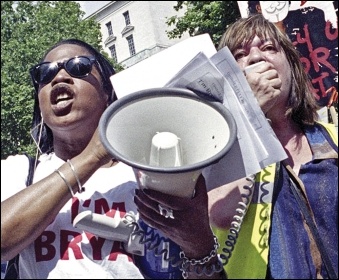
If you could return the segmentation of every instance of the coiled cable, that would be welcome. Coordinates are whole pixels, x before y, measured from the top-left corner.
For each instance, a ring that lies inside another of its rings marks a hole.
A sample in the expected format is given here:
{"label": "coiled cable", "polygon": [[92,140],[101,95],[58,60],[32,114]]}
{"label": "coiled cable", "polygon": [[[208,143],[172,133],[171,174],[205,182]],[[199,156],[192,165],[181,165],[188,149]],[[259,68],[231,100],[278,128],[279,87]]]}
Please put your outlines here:
{"label": "coiled cable", "polygon": [[233,252],[241,227],[242,223],[248,209],[248,207],[252,199],[253,193],[253,189],[255,182],[255,175],[253,174],[245,178],[251,184],[243,185],[243,189],[247,191],[247,193],[241,193],[241,197],[245,200],[238,202],[239,208],[236,209],[236,213],[233,217],[233,221],[231,223],[231,228],[229,229],[229,233],[225,242],[225,247],[222,248],[222,252],[219,256],[223,263],[223,265],[226,265],[232,255],[232,250]]}
{"label": "coiled cable", "polygon": [[163,256],[164,261],[166,261],[170,263],[172,267],[176,267],[181,266],[182,262],[179,255],[170,256],[168,248],[162,248],[163,242],[168,242],[166,241],[170,240],[160,235],[160,234],[157,230],[149,226],[145,223],[139,219],[139,222],[135,222],[131,223],[135,228],[133,232],[132,231],[132,236],[139,236],[139,242],[145,246],[145,250],[153,250],[155,256]]}

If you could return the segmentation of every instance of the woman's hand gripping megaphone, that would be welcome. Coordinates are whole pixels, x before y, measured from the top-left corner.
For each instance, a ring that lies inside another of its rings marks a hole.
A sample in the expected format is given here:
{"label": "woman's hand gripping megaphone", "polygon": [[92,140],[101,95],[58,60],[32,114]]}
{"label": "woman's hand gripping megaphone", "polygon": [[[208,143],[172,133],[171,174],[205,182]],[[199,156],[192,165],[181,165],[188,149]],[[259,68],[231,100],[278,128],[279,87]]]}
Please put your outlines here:
{"label": "woman's hand gripping megaphone", "polygon": [[[214,238],[209,224],[208,211],[208,199],[204,177],[201,174],[196,185],[194,198],[174,196],[150,189],[137,189],[134,200],[138,208],[140,214],[140,218],[150,226],[159,230],[167,237],[180,246],[187,258],[199,259],[209,254],[214,244]],[[171,215],[165,215],[170,211]],[[167,209],[165,212],[163,209]]]}

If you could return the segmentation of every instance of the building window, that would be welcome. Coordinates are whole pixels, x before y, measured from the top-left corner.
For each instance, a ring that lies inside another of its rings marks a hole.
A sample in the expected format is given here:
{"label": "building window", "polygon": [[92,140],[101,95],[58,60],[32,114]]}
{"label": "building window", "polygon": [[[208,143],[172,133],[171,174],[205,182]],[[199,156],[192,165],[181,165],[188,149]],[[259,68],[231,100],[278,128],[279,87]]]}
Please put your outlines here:
{"label": "building window", "polygon": [[131,56],[135,55],[136,51],[135,53],[135,48],[134,44],[133,35],[129,35],[131,36],[126,37],[128,43],[130,54]]}
{"label": "building window", "polygon": [[109,36],[113,35],[113,31],[112,24],[113,23],[110,22],[106,23],[107,30],[108,32],[108,36]]}
{"label": "building window", "polygon": [[131,24],[130,19],[129,12],[127,11],[123,13],[124,19],[125,17],[125,22],[126,26]]}
{"label": "building window", "polygon": [[113,45],[109,47],[110,53],[112,58],[117,64],[118,60],[117,62],[117,56],[116,49],[115,45]]}

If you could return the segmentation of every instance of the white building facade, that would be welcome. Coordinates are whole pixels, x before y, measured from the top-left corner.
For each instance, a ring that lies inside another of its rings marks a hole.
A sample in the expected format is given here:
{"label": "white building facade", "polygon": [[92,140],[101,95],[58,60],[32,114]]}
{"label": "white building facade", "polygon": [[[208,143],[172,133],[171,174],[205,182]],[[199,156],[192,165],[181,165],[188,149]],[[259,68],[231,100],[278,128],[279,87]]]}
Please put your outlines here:
{"label": "white building facade", "polygon": [[101,24],[102,42],[105,51],[118,63],[127,68],[189,37],[188,33],[184,34],[181,38],[169,39],[166,32],[173,28],[166,25],[166,20],[170,17],[176,15],[180,16],[184,13],[183,9],[178,12],[173,8],[177,3],[177,1],[112,1],[89,16],[94,18]]}

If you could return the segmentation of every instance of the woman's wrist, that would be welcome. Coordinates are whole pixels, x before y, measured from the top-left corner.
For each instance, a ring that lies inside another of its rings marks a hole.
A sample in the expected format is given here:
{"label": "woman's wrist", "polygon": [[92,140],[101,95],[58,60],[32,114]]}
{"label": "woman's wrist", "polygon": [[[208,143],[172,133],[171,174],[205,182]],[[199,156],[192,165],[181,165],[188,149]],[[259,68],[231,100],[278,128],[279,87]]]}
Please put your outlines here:
{"label": "woman's wrist", "polygon": [[181,268],[183,279],[227,279],[227,275],[224,269],[222,261],[218,256],[215,256],[207,262],[203,264],[195,264],[189,263],[183,264]]}
{"label": "woman's wrist", "polygon": [[182,275],[184,279],[195,278],[200,277],[205,279],[209,278],[214,279],[226,279],[227,277],[225,272],[223,266],[221,259],[219,259],[218,254],[218,249],[220,246],[218,240],[216,236],[214,236],[214,242],[213,249],[206,255],[201,258],[188,258],[182,250],[180,253],[180,257],[182,261],[181,272],[182,270]]}
{"label": "woman's wrist", "polygon": [[180,246],[182,251],[182,253],[186,258],[191,259],[201,259],[209,254],[214,247],[215,249],[215,247],[217,243],[216,238],[213,232],[210,228],[206,229],[200,228],[202,230],[198,233],[200,233],[197,237],[193,237],[191,238],[189,243],[184,243]]}

